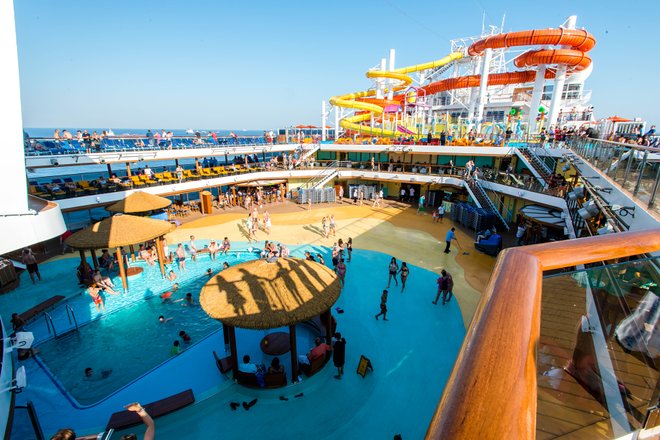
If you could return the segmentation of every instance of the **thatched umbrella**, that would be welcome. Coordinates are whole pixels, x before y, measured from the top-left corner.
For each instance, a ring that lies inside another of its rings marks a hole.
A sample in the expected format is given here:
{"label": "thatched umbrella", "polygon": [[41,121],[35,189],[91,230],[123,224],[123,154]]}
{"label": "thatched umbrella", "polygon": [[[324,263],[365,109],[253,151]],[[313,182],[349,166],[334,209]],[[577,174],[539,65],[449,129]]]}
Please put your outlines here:
{"label": "thatched umbrella", "polygon": [[105,208],[109,211],[119,213],[141,213],[166,208],[172,203],[169,199],[163,197],[140,191],[137,191],[123,199]]}
{"label": "thatched umbrella", "polygon": [[126,274],[120,247],[146,242],[155,238],[157,242],[157,249],[159,262],[162,276],[165,276],[161,240],[163,236],[174,229],[174,225],[166,221],[129,215],[115,215],[73,234],[66,239],[65,243],[73,248],[80,250],[81,258],[84,266],[86,263],[84,253],[84,249],[91,249],[95,268],[98,264],[94,250],[99,249],[116,248],[117,259],[124,289],[127,289]]}
{"label": "thatched umbrella", "polygon": [[209,280],[202,290],[200,296],[200,304],[208,315],[222,322],[229,331],[231,355],[235,372],[237,368],[237,359],[234,327],[253,329],[265,329],[289,326],[293,380],[297,379],[297,364],[295,334],[295,324],[308,320],[322,314],[328,314],[326,328],[328,343],[332,336],[330,308],[337,300],[341,291],[339,279],[331,269],[319,263],[293,258],[280,258],[273,262],[258,260],[243,263],[223,270]]}

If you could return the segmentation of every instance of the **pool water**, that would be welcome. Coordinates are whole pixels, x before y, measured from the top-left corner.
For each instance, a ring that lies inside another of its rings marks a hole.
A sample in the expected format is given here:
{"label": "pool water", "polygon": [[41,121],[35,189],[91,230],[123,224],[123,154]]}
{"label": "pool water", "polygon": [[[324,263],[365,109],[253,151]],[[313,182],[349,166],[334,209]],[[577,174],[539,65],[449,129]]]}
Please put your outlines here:
{"label": "pool water", "polygon": [[[79,331],[61,332],[61,325],[56,325],[59,335],[38,345],[40,359],[48,371],[76,401],[80,405],[90,405],[101,400],[173,356],[170,352],[175,340],[179,341],[181,349],[185,350],[201,339],[221,328],[221,324],[207,315],[199,305],[198,301],[200,290],[209,279],[205,272],[210,267],[216,273],[225,261],[233,265],[256,258],[254,253],[242,252],[218,258],[212,263],[208,255],[200,256],[197,262],[187,261],[187,270],[175,280],[180,286],[168,301],[162,300],[159,295],[165,288],[169,289],[172,282],[162,279],[157,268],[146,268],[142,278],[129,280],[130,295],[105,295],[106,312],[92,311],[92,320],[79,327]],[[183,329],[191,338],[191,343],[185,343],[178,335]],[[88,302],[87,308],[93,307],[87,294],[74,300]],[[192,294],[194,304],[190,305],[183,299],[188,292]],[[84,371],[89,366],[94,372],[91,378],[85,377]],[[161,315],[169,319],[161,324],[158,319]]]}

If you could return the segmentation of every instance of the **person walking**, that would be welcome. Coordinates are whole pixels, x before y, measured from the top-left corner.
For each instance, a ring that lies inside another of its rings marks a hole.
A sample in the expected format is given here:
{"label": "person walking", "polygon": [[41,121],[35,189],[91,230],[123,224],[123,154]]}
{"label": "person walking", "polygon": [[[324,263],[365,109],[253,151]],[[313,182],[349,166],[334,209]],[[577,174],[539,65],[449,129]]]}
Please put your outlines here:
{"label": "person walking", "polygon": [[455,227],[453,227],[447,232],[446,237],[446,247],[444,251],[444,253],[450,253],[450,250],[451,240],[455,240],[458,246],[460,247],[460,245],[456,237],[455,232]]}
{"label": "person walking", "polygon": [[400,202],[404,202],[406,197],[406,191],[404,187],[402,185],[400,192],[400,196],[399,200]]}
{"label": "person walking", "polygon": [[344,192],[343,186],[341,186],[339,187],[338,196],[339,200],[339,204],[343,204],[343,200]]}
{"label": "person walking", "polygon": [[432,303],[436,305],[441,295],[443,299],[441,304],[443,305],[450,300],[453,293],[453,280],[450,274],[443,269],[441,272],[441,276],[437,280],[437,285],[438,285],[436,297]]}
{"label": "person walking", "polygon": [[330,214],[329,219],[329,232],[334,238],[336,235],[336,225],[335,221],[334,214]]}
{"label": "person walking", "polygon": [[398,282],[396,276],[399,268],[395,258],[393,256],[389,264],[389,273],[387,289],[388,287],[389,289],[391,281],[393,278],[397,286],[398,286]]}
{"label": "person walking", "polygon": [[516,235],[516,245],[518,246],[522,246],[524,241],[525,234],[527,229],[525,223],[521,223],[517,228]]}
{"label": "person walking", "polygon": [[41,277],[36,259],[30,248],[25,248],[22,253],[21,261],[25,265],[30,277],[34,285],[36,283],[35,278],[35,273],[39,281],[41,281]]}
{"label": "person walking", "polygon": [[406,262],[402,262],[402,263],[401,267],[399,271],[402,284],[401,292],[403,292],[409,273],[409,269]]}
{"label": "person walking", "polygon": [[445,210],[443,204],[441,203],[437,210],[437,221],[440,221],[438,222],[443,223],[444,213],[445,215]]}
{"label": "person walking", "polygon": [[384,321],[388,321],[387,316],[386,318],[387,310],[387,306],[388,292],[387,290],[383,290],[383,292],[381,296],[380,309],[380,313],[374,316],[377,321],[380,315],[382,315]]}
{"label": "person walking", "polygon": [[325,215],[322,219],[322,228],[324,236],[324,238],[328,238],[329,234],[329,229],[328,220],[326,216]]}
{"label": "person walking", "polygon": [[341,380],[344,373],[345,355],[345,350],[346,340],[340,335],[342,334],[338,332],[334,335],[336,340],[333,345],[333,362],[339,373],[334,377],[339,380]]}
{"label": "person walking", "polygon": [[418,209],[417,211],[417,215],[422,214],[424,214],[425,210],[425,196],[423,195],[421,195],[419,199]]}

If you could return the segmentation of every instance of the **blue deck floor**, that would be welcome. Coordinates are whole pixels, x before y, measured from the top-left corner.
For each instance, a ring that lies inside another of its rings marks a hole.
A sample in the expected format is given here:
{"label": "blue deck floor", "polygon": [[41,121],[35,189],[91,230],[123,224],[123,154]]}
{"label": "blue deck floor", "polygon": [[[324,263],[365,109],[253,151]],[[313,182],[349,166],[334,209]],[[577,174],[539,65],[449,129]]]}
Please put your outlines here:
{"label": "blue deck floor", "polygon": [[[378,312],[381,290],[386,287],[389,255],[356,249],[347,270],[346,285],[337,304],[346,313],[336,315],[338,327],[347,341],[345,375],[342,381],[332,378],[336,371],[331,362],[318,374],[300,383],[276,390],[255,390],[242,387],[220,375],[213,362],[212,351],[225,352],[221,332],[213,333],[178,356],[170,359],[101,402],[88,408],[76,408],[54,384],[52,380],[34,360],[23,362],[28,371],[28,386],[17,398],[17,405],[33,400],[47,437],[62,427],[73,427],[79,435],[101,430],[111,414],[130,402],[139,401],[144,404],[190,388],[194,391],[197,401],[195,405],[156,420],[158,439],[197,439],[210,438],[237,439],[288,439],[297,437],[334,438],[390,438],[398,432],[406,439],[422,439],[466,333],[456,300],[445,306],[433,306],[437,274],[412,266],[405,293],[392,286],[388,302],[388,322],[376,321],[373,316]],[[247,352],[259,360],[258,342],[266,332],[244,332],[238,334],[239,353]],[[53,295],[25,284],[11,295],[18,297],[22,306],[32,305],[20,295],[29,295],[34,305],[41,294],[45,298]],[[370,358],[375,370],[364,378],[356,374],[357,363],[362,354]],[[232,411],[228,402],[249,400],[260,399],[252,409]],[[0,312],[7,323],[12,307],[20,310],[9,298],[0,301]],[[305,250],[324,253],[330,261],[327,249],[309,246],[292,249],[292,255],[300,257]],[[29,439],[28,427],[16,427],[12,438]],[[299,352],[304,352],[312,336],[299,334]],[[57,272],[45,263],[41,269],[46,278]],[[288,371],[290,366],[285,354],[282,358]],[[71,258],[69,263],[73,269],[79,263]],[[236,244],[235,248],[247,248],[248,244]],[[287,396],[288,401],[279,400],[279,396]],[[44,332],[36,326],[35,333]],[[295,398],[301,391],[305,396]],[[142,427],[132,430],[139,433]]]}

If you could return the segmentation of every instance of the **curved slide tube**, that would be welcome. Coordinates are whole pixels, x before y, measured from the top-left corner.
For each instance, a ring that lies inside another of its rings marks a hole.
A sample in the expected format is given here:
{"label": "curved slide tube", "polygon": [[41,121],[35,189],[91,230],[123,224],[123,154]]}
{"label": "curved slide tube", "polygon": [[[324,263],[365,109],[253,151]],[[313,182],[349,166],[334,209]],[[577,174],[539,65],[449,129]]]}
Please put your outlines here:
{"label": "curved slide tube", "polygon": [[[514,60],[514,65],[519,68],[543,65],[565,65],[573,71],[579,71],[588,67],[593,62],[587,54],[596,44],[595,37],[585,30],[572,30],[559,28],[513,32],[490,36],[473,43],[468,49],[469,56],[481,56],[485,50],[534,45],[552,45],[569,46],[571,49],[543,49],[526,51]],[[374,129],[361,123],[371,119],[372,115],[382,115],[384,106],[392,102],[370,98],[376,94],[375,90],[361,92],[334,97],[329,100],[332,105],[361,110],[359,114],[344,119],[339,123],[345,129],[362,132],[366,134],[394,137],[400,135],[400,128],[396,131]],[[442,66],[463,57],[461,53],[457,52],[436,61],[394,70],[393,72],[371,71],[366,74],[370,78],[388,78],[400,81],[399,85],[392,88],[396,92],[400,91],[413,81],[404,74]],[[433,94],[448,90],[479,87],[482,75],[470,75],[461,77],[444,79],[419,88],[427,94]],[[488,86],[506,85],[533,82],[537,72],[533,70],[493,74],[488,76]],[[554,79],[555,70],[546,70],[545,79]],[[405,95],[396,95],[393,100],[399,102],[405,99]]]}
{"label": "curved slide tube", "polygon": [[[331,104],[339,107],[350,108],[367,112],[358,114],[345,118],[340,121],[340,125],[346,129],[372,135],[376,135],[392,137],[399,136],[401,132],[397,131],[380,129],[374,129],[361,123],[371,119],[372,115],[382,115],[384,111],[384,106],[391,104],[392,101],[369,98],[376,95],[376,90],[370,90],[332,97],[330,101]],[[412,79],[405,74],[442,66],[461,58],[463,55],[459,52],[455,52],[439,60],[398,69],[391,72],[387,71],[370,71],[365,74],[369,78],[384,78],[398,80],[399,84],[393,87],[393,91],[397,92],[402,90],[412,83]]]}
{"label": "curved slide tube", "polygon": [[[591,58],[585,53],[593,48],[596,43],[595,38],[585,30],[547,29],[543,30],[530,30],[496,35],[487,37],[472,44],[468,49],[468,54],[472,56],[481,56],[486,49],[496,49],[512,47],[536,45],[569,45],[572,49],[544,49],[527,51],[519,56],[514,60],[515,66],[519,68],[544,64],[566,65],[576,71],[583,70],[591,64]],[[470,75],[457,78],[452,78],[435,82],[421,88],[428,94],[432,94],[451,89],[467,87],[479,87],[481,75]],[[488,86],[506,85],[533,82],[537,73],[533,70],[526,71],[492,74],[488,78]],[[546,70],[545,79],[551,79],[555,78],[555,72],[551,70]]]}

